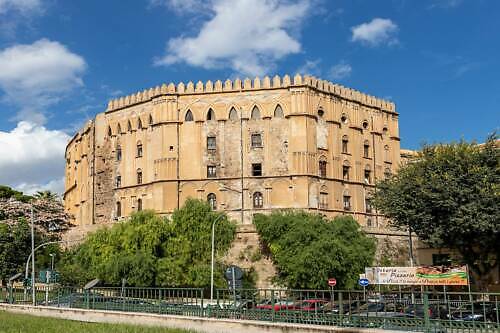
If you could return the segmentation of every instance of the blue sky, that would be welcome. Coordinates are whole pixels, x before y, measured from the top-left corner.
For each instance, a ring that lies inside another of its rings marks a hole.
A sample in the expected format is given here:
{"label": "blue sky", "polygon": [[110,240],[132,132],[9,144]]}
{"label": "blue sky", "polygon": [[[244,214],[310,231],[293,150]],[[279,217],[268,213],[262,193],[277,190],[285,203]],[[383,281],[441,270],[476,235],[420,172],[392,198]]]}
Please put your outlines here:
{"label": "blue sky", "polygon": [[395,102],[400,116],[400,134],[403,148],[417,149],[423,142],[446,142],[462,138],[481,141],[491,132],[498,129],[500,116],[500,2],[493,0],[247,0],[85,0],[0,0],[0,182],[30,192],[39,189],[62,190],[65,142],[86,120],[103,111],[108,99],[167,82],[211,80],[260,75],[311,74]]}

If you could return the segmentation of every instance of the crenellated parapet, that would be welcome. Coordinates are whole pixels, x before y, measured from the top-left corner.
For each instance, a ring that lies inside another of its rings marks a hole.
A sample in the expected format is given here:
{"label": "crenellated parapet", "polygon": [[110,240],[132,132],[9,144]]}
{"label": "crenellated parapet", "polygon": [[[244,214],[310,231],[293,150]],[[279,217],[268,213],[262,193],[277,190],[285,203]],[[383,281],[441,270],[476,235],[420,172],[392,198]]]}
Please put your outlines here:
{"label": "crenellated parapet", "polygon": [[344,86],[310,76],[303,76],[298,74],[291,78],[288,74],[281,77],[277,75],[271,78],[268,75],[261,79],[257,76],[255,79],[245,78],[243,81],[239,79],[222,81],[218,80],[214,82],[210,81],[205,82],[199,81],[197,83],[189,82],[186,84],[182,82],[175,85],[174,83],[164,84],[129,95],[108,101],[107,112],[124,108],[133,105],[147,102],[159,96],[172,94],[183,95],[208,94],[212,93],[231,92],[251,91],[267,89],[277,89],[308,86],[321,92],[333,95],[343,99],[352,101],[366,106],[380,109],[387,112],[396,112],[394,103],[372,96]]}

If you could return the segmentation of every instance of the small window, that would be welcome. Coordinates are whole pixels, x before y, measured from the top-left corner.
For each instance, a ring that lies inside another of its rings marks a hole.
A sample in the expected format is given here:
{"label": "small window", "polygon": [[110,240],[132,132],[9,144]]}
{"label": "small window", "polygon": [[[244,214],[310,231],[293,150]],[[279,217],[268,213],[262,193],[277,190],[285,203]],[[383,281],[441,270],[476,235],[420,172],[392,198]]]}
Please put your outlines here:
{"label": "small window", "polygon": [[328,193],[326,192],[320,192],[319,208],[322,209],[327,209],[328,207]]}
{"label": "small window", "polygon": [[142,171],[141,169],[138,169],[136,174],[137,176],[137,184],[142,184],[143,180],[143,176]]}
{"label": "small window", "polygon": [[193,121],[193,115],[191,111],[192,110],[188,110],[185,115],[185,121],[188,122]]}
{"label": "small window", "polygon": [[327,162],[325,161],[319,161],[319,176],[325,178],[323,177],[327,177]]}
{"label": "small window", "polygon": [[137,202],[137,211],[142,211],[142,199],[138,199]]}
{"label": "small window", "polygon": [[317,113],[320,118],[322,118],[324,115],[324,110],[320,108],[321,109],[318,109]]}
{"label": "small window", "polygon": [[128,133],[129,132],[133,131],[132,130],[132,126],[130,121],[128,121],[127,126]]}
{"label": "small window", "polygon": [[229,114],[229,119],[232,121],[237,121],[238,119],[238,114],[235,108],[233,107],[231,107]]}
{"label": "small window", "polygon": [[216,150],[216,137],[214,136],[210,136],[208,137],[207,138],[207,149],[210,150]]}
{"label": "small window", "polygon": [[363,129],[368,129],[369,125],[368,121],[364,120],[362,124]]}
{"label": "small window", "polygon": [[251,137],[251,144],[252,148],[261,147],[263,146],[262,139],[262,138],[261,134],[252,134]]}
{"label": "small window", "polygon": [[365,209],[366,213],[372,213],[372,209],[371,200],[367,198],[365,200]]}
{"label": "small window", "polygon": [[347,124],[348,120],[347,116],[344,114],[342,114],[340,119],[341,121],[341,123],[346,124]]}
{"label": "small window", "polygon": [[143,128],[142,123],[142,122],[141,118],[138,118],[138,124],[137,129],[140,130]]}
{"label": "small window", "polygon": [[121,217],[122,216],[121,203],[122,202],[116,202],[116,215],[117,217]]}
{"label": "small window", "polygon": [[366,223],[367,227],[371,227],[373,226],[372,219],[373,218],[367,218]]}
{"label": "small window", "polygon": [[252,164],[252,176],[262,176],[262,164],[260,163],[256,163]]}
{"label": "small window", "polygon": [[112,131],[110,126],[108,126],[108,136],[112,136]]}
{"label": "small window", "polygon": [[274,117],[277,118],[282,118],[284,117],[284,113],[282,107],[279,105],[277,105],[274,112]]}
{"label": "small window", "polygon": [[342,174],[343,180],[349,180],[350,167],[344,165],[342,170],[343,172]]}
{"label": "small window", "polygon": [[152,115],[149,115],[149,126],[152,126],[153,124],[153,119]]}
{"label": "small window", "polygon": [[216,196],[214,193],[209,193],[207,197],[207,201],[210,206],[212,210],[216,210],[217,209],[217,205]]}
{"label": "small window", "polygon": [[262,208],[263,206],[263,196],[261,192],[255,192],[253,195],[253,207],[256,208]]}
{"label": "small window", "polygon": [[365,158],[369,158],[369,154],[370,146],[368,140],[366,140],[364,141],[363,150],[363,157]]}
{"label": "small window", "polygon": [[115,182],[115,186],[116,188],[120,188],[121,186],[121,177],[119,174],[117,177],[116,175]]}
{"label": "small window", "polygon": [[120,123],[118,123],[117,128],[117,135],[121,134],[122,132]]}
{"label": "small window", "polygon": [[345,134],[342,138],[342,153],[348,153],[348,143],[349,141],[347,136]]}
{"label": "small window", "polygon": [[210,108],[207,113],[207,121],[212,121],[216,120],[215,113],[213,109],[211,108]]}
{"label": "small window", "polygon": [[365,184],[370,184],[371,182],[371,170],[369,169],[365,169],[364,172],[364,180]]}
{"label": "small window", "polygon": [[351,210],[351,197],[348,195],[344,195],[343,198],[343,204],[344,210]]}
{"label": "small window", "polygon": [[140,158],[141,157],[143,156],[143,147],[141,142],[140,141],[137,143],[136,150],[136,157]]}
{"label": "small window", "polygon": [[121,146],[117,146],[116,153],[116,159],[117,161],[121,161],[122,159],[122,151]]}
{"label": "small window", "polygon": [[254,106],[251,113],[251,119],[256,120],[261,118],[261,114],[259,108],[256,106]]}
{"label": "small window", "polygon": [[216,166],[212,165],[208,165],[210,166],[207,166],[207,178],[215,178],[217,175],[216,170]]}
{"label": "small window", "polygon": [[383,129],[383,134],[386,135],[387,135],[388,131],[388,130],[387,126],[384,126]]}

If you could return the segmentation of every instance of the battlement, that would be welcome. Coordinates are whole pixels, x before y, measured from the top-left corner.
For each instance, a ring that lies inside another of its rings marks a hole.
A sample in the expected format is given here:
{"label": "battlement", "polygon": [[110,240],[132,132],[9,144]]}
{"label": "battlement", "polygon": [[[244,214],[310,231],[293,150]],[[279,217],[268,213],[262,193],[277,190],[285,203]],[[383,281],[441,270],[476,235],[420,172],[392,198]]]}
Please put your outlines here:
{"label": "battlement", "polygon": [[208,81],[204,83],[199,81],[195,84],[191,81],[186,84],[180,82],[177,86],[173,83],[165,84],[148,89],[126,96],[111,100],[108,102],[107,112],[120,109],[137,104],[147,102],[158,96],[167,95],[181,95],[204,94],[224,92],[257,91],[255,90],[274,89],[293,87],[307,86],[322,92],[334,95],[340,98],[348,100],[371,107],[380,109],[387,112],[396,113],[394,103],[336,84],[310,76],[303,76],[298,74],[291,78],[288,74],[281,77],[277,75],[272,78],[266,76],[262,79],[257,77],[252,80],[246,77],[243,81],[239,79],[222,81],[218,80],[214,82]]}

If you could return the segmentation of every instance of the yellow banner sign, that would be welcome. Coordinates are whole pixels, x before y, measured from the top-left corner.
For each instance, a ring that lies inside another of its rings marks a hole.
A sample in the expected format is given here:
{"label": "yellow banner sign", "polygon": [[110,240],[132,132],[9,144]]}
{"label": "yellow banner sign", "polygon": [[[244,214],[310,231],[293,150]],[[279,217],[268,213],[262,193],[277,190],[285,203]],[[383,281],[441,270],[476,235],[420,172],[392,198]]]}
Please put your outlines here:
{"label": "yellow banner sign", "polygon": [[365,269],[365,275],[371,284],[394,285],[468,285],[468,277],[467,268],[464,264],[463,266],[430,266],[408,267],[370,267]]}

